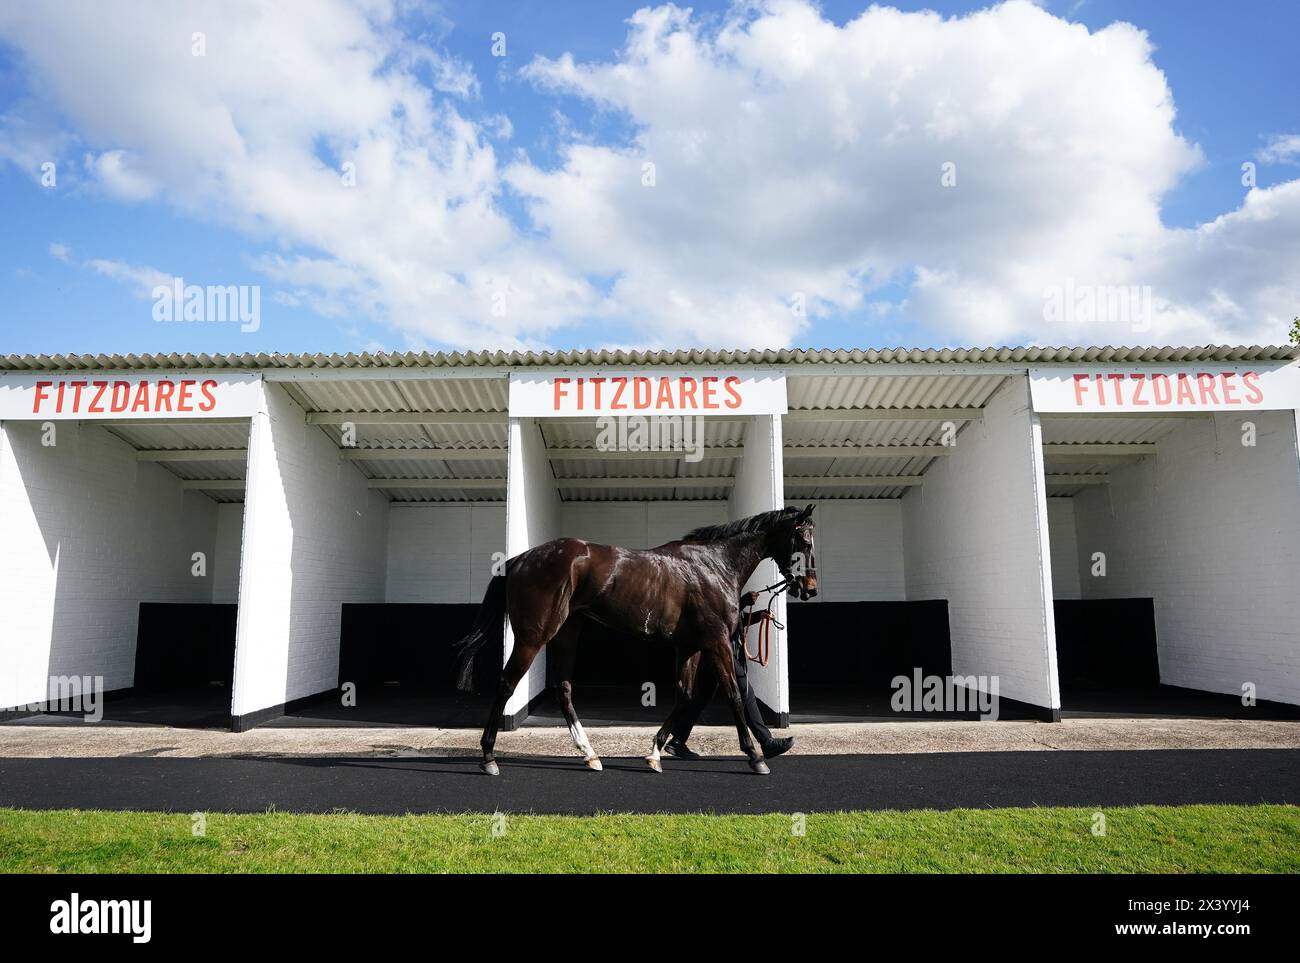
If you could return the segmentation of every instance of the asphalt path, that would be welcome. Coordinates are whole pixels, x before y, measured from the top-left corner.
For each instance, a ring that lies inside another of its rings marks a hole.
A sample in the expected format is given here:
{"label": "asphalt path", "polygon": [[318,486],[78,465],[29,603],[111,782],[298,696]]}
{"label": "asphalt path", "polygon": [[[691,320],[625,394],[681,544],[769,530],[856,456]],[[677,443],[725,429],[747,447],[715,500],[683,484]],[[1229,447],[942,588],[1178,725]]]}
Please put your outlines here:
{"label": "asphalt path", "polygon": [[184,812],[327,812],[341,810],[378,814],[465,812],[589,814],[601,812],[744,813],[1060,806],[1182,805],[1196,803],[1300,803],[1300,749],[1058,751],[792,756],[772,760],[770,777],[753,775],[740,757],[689,761],[664,760],[665,772],[655,775],[641,759],[606,758],[604,773],[588,772],[577,758],[499,757],[503,773],[495,778],[483,775],[472,757],[403,757],[0,758],[0,806],[28,809],[68,808]]}

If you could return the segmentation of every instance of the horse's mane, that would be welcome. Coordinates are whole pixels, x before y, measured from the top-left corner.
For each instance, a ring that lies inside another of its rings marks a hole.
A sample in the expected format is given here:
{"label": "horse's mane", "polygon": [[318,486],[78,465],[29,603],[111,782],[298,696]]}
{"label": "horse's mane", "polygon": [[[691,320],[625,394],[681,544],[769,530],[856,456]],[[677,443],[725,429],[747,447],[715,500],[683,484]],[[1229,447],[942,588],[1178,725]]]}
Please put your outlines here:
{"label": "horse's mane", "polygon": [[796,514],[799,510],[791,506],[781,509],[765,512],[719,525],[705,526],[694,529],[683,536],[682,541],[691,542],[704,542],[720,540],[737,535],[763,531],[787,515]]}

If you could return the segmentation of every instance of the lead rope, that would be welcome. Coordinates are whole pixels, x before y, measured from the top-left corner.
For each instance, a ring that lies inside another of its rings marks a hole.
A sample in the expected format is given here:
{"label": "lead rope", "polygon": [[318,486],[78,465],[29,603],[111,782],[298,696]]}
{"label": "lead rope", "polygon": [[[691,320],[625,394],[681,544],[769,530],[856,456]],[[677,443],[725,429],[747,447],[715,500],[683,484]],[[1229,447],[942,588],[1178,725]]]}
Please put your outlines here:
{"label": "lead rope", "polygon": [[777,620],[772,611],[775,600],[795,579],[788,578],[758,591],[760,593],[771,592],[764,610],[764,616],[759,626],[758,650],[756,654],[749,652],[747,631],[742,630],[742,643],[746,658],[750,661],[757,662],[761,667],[766,667],[770,658],[771,633],[773,626],[782,631],[786,626]]}

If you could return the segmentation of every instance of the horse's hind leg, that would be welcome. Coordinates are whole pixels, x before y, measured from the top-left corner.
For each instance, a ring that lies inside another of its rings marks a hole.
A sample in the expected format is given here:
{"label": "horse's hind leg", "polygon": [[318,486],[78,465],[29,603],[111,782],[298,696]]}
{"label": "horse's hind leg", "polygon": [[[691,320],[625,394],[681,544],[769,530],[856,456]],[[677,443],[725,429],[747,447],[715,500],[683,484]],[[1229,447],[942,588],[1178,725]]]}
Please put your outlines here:
{"label": "horse's hind leg", "polygon": [[494,756],[494,748],[505,707],[520,680],[524,677],[535,658],[545,644],[545,640],[522,639],[516,636],[510,657],[507,661],[497,695],[489,715],[481,741],[483,756],[480,768],[489,775],[499,775],[499,769]]}
{"label": "horse's hind leg", "polygon": [[572,700],[572,682],[579,637],[581,633],[583,620],[581,616],[571,616],[549,644],[548,669],[551,677],[550,688],[561,710],[575,746],[583,756],[584,764],[593,771],[602,771],[603,767],[578,718]]}

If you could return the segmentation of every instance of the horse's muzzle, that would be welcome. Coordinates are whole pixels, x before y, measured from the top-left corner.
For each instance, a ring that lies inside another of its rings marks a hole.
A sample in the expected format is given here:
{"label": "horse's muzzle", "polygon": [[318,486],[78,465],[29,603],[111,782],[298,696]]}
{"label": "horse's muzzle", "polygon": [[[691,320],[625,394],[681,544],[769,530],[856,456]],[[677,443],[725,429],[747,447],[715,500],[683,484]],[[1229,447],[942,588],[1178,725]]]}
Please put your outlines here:
{"label": "horse's muzzle", "polygon": [[796,596],[802,601],[806,601],[817,596],[817,575],[815,569],[809,568],[802,574],[795,577],[788,591],[789,595]]}

